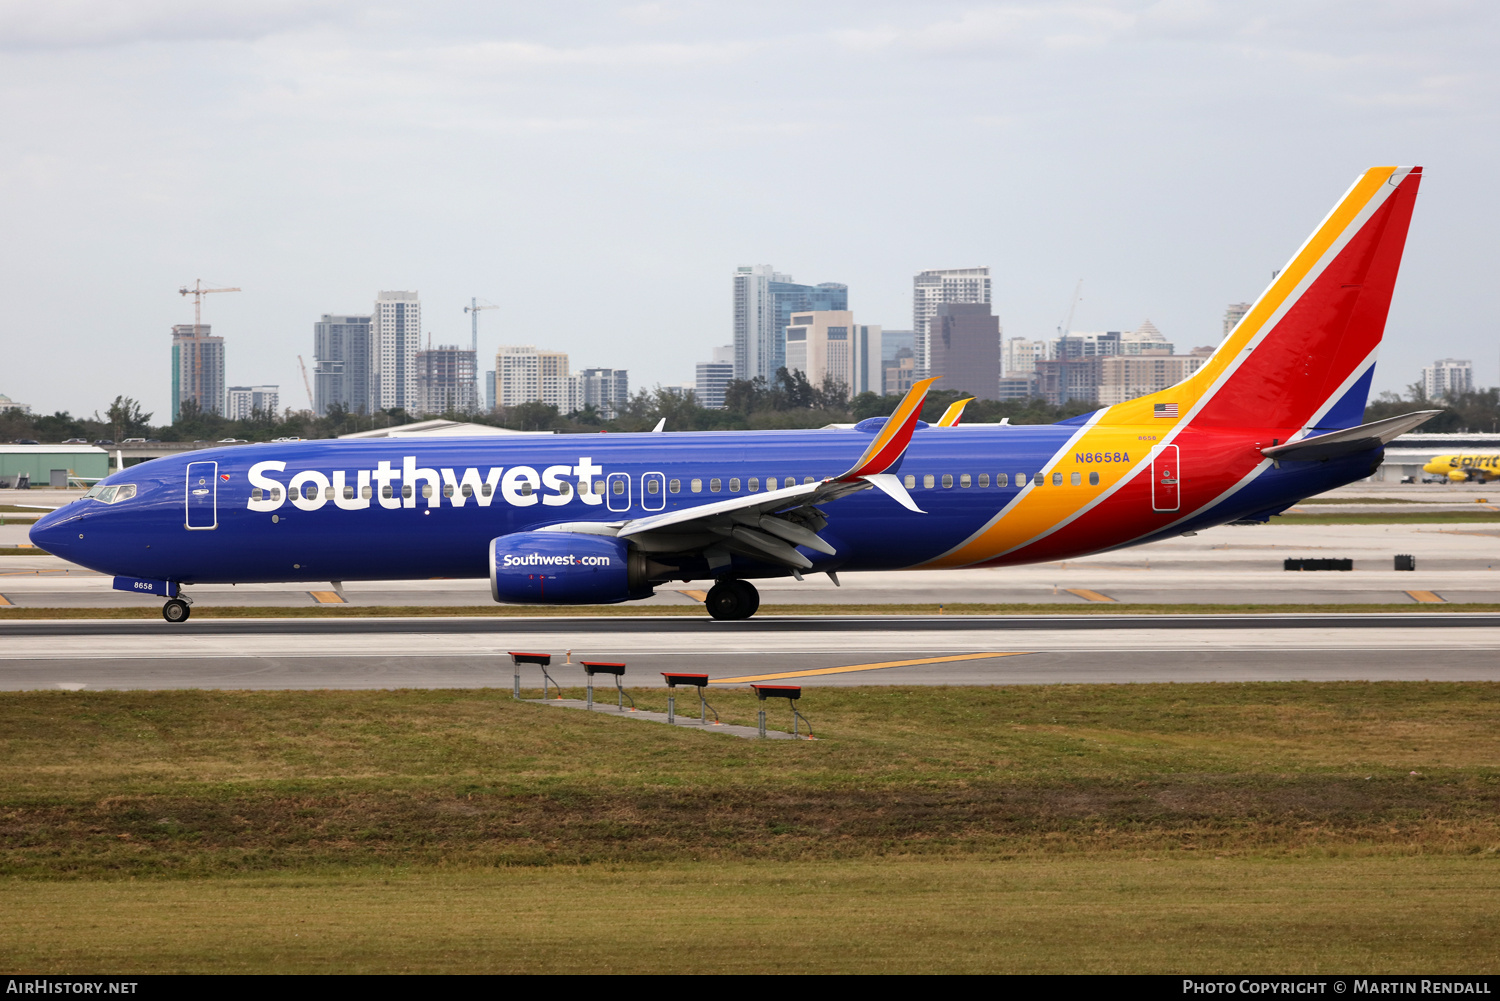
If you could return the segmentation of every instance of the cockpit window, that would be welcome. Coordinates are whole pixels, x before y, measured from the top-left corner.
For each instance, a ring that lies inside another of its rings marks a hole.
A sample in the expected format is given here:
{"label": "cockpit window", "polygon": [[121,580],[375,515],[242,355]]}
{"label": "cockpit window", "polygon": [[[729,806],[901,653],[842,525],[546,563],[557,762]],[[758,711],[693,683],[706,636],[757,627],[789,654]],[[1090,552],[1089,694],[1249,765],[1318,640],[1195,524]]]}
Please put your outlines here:
{"label": "cockpit window", "polygon": [[126,484],[105,486],[96,484],[85,496],[93,498],[102,503],[113,504],[133,498],[136,494],[137,487],[133,484]]}

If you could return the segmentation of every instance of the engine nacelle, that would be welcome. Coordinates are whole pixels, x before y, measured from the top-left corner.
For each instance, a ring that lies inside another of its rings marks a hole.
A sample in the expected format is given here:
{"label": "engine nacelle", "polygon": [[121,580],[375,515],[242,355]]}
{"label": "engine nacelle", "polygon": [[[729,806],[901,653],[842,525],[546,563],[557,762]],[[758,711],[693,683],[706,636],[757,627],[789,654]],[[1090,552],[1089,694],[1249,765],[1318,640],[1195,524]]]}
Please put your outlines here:
{"label": "engine nacelle", "polygon": [[648,576],[655,570],[665,570],[631,549],[625,541],[614,537],[558,532],[522,532],[496,538],[490,543],[490,572],[493,598],[498,602],[534,604],[585,604],[616,603],[653,595]]}

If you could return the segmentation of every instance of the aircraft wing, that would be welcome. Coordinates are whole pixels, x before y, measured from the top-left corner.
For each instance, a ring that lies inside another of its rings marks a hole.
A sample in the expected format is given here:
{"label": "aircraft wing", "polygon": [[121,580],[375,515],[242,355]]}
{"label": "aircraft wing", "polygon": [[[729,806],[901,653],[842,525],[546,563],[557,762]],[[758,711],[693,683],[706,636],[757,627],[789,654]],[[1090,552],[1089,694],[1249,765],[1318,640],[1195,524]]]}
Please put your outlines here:
{"label": "aircraft wing", "polygon": [[550,526],[542,531],[607,534],[630,539],[645,553],[703,554],[712,569],[728,564],[732,552],[802,570],[814,565],[795,548],[801,546],[833,556],[837,550],[816,533],[828,524],[828,516],[816,506],[874,487],[912,511],[922,513],[896,475],[885,472],[905,453],[911,439],[925,394],[935,378],[917,382],[857,462],[841,476],[620,522],[575,522]]}

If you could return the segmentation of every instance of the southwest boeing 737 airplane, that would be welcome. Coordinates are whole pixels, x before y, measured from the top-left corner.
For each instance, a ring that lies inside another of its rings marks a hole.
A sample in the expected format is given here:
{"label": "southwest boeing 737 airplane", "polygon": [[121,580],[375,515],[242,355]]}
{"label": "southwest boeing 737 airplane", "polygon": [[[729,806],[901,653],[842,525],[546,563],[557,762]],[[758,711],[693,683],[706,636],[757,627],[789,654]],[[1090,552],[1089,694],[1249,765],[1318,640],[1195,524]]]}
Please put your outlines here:
{"label": "southwest boeing 737 airplane", "polygon": [[45,551],[112,576],[118,589],[164,597],[167,621],[187,620],[191,602],[184,588],[203,583],[486,578],[498,602],[541,604],[615,603],[646,597],[667,581],[714,581],[705,604],[715,619],[747,619],[760,604],[753,579],[823,573],[1003,566],[1072,558],[1234,523],[1263,522],[1301,499],[1370,475],[1390,440],[1436,413],[1428,411],[1361,425],[1422,169],[1382,166],[1363,173],[1202,368],[1178,386],[1052,425],[927,425],[917,419],[931,379],[917,383],[890,417],[824,430],[265,443],[199,451],[121,470],[35,525],[30,538]]}

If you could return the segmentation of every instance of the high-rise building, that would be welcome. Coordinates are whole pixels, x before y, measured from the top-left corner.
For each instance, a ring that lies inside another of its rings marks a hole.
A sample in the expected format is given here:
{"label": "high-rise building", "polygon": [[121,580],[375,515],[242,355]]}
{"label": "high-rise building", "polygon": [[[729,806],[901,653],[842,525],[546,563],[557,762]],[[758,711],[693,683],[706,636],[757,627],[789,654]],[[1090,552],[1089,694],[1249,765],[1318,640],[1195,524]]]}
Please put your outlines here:
{"label": "high-rise building", "polygon": [[734,364],[735,348],[732,344],[713,349],[712,360],[708,362],[701,362],[696,365],[696,376],[694,390],[697,403],[704,408],[721,410],[724,406],[726,384],[734,377]]}
{"label": "high-rise building", "polygon": [[820,387],[828,380],[843,385],[851,398],[863,392],[883,393],[884,383],[881,343],[881,328],[877,325],[854,324],[852,312],[845,310],[827,310],[793,314],[786,330],[786,368],[790,371],[801,371],[813,386]]}
{"label": "high-rise building", "polygon": [[1121,332],[1119,354],[1124,355],[1172,355],[1176,346],[1168,341],[1148,318],[1137,330],[1130,332]]}
{"label": "high-rise building", "polygon": [[1422,368],[1422,382],[1426,398],[1432,400],[1453,398],[1473,391],[1472,360],[1442,359]]}
{"label": "high-rise building", "polygon": [[496,406],[496,374],[495,370],[487,370],[485,377],[485,408],[487,412],[493,412]]}
{"label": "high-rise building", "polygon": [[567,393],[570,405],[565,412],[575,412],[591,405],[598,414],[605,419],[613,419],[619,415],[629,400],[628,370],[608,368],[587,368],[566,378]]}
{"label": "high-rise building", "polygon": [[1004,342],[1002,353],[1002,372],[1004,377],[1019,377],[1033,375],[1036,371],[1036,362],[1048,360],[1048,345],[1046,341],[1014,337]]}
{"label": "high-rise building", "polygon": [[916,369],[914,352],[911,347],[903,347],[898,349],[894,357],[889,361],[884,363],[884,395],[905,395],[911,388],[915,380]]}
{"label": "high-rise building", "polygon": [[931,353],[928,333],[928,325],[938,306],[944,303],[991,303],[991,288],[990,269],[986,266],[955,269],[932,269],[920,272],[914,277],[913,312],[914,348],[919,379],[931,374]]}
{"label": "high-rise building", "polygon": [[179,418],[182,404],[189,400],[194,401],[202,413],[223,414],[225,397],[225,362],[223,337],[210,336],[211,325],[182,324],[172,326],[172,418],[174,422]]}
{"label": "high-rise building", "polygon": [[1223,337],[1227,337],[1239,323],[1252,307],[1251,303],[1242,302],[1229,304],[1227,308],[1223,319],[1222,330]]}
{"label": "high-rise building", "polygon": [[317,415],[326,415],[330,407],[338,405],[353,413],[370,413],[376,408],[372,405],[371,382],[371,315],[324,315],[314,326],[314,404]]}
{"label": "high-rise building", "polygon": [[1053,340],[1050,353],[1053,360],[1072,360],[1086,358],[1110,356],[1121,354],[1121,346],[1123,335],[1120,331],[1090,332],[1076,332],[1071,332]]}
{"label": "high-rise building", "polygon": [[940,302],[928,318],[929,375],[942,377],[942,389],[962,392],[981,399],[992,400],[997,398],[1001,373],[1001,334],[998,318],[994,316],[988,303]]}
{"label": "high-rise building", "polygon": [[773,378],[778,369],[785,366],[785,331],[793,312],[848,309],[847,285],[826,282],[817,286],[797,284],[790,275],[776,273],[771,265],[739,266],[733,278],[734,358],[734,377],[738,379]]}
{"label": "high-rise building", "polygon": [[1099,377],[1094,401],[1105,407],[1169,388],[1196,372],[1212,355],[1212,348],[1197,348],[1191,355],[1146,354],[1104,357],[1099,360]]}
{"label": "high-rise building", "polygon": [[1102,363],[1106,356],[1094,355],[1056,358],[1037,362],[1035,394],[1055,406],[1074,401],[1092,403],[1097,402]]}
{"label": "high-rise building", "polygon": [[519,346],[502,346],[496,354],[495,383],[496,407],[505,408],[539,400],[557,407],[560,413],[566,414],[575,409],[568,393],[568,355],[563,352],[542,351],[531,345]]}
{"label": "high-rise building", "polygon": [[371,326],[373,407],[381,409],[401,408],[412,410],[416,402],[416,373],[415,356],[421,345],[421,305],[417,291],[380,291],[377,297]]}
{"label": "high-rise building", "polygon": [[232,420],[249,420],[258,413],[267,417],[275,417],[279,410],[279,386],[274,385],[228,387],[227,396],[227,404],[225,416]]}
{"label": "high-rise building", "polygon": [[881,340],[882,370],[882,385],[879,391],[886,395],[903,394],[909,389],[915,377],[914,342],[914,331],[908,330],[882,329]]}
{"label": "high-rise building", "polygon": [[436,415],[451,413],[470,413],[477,409],[476,381],[475,376],[476,360],[474,351],[453,346],[442,346],[417,352],[415,360],[416,372],[416,413]]}

